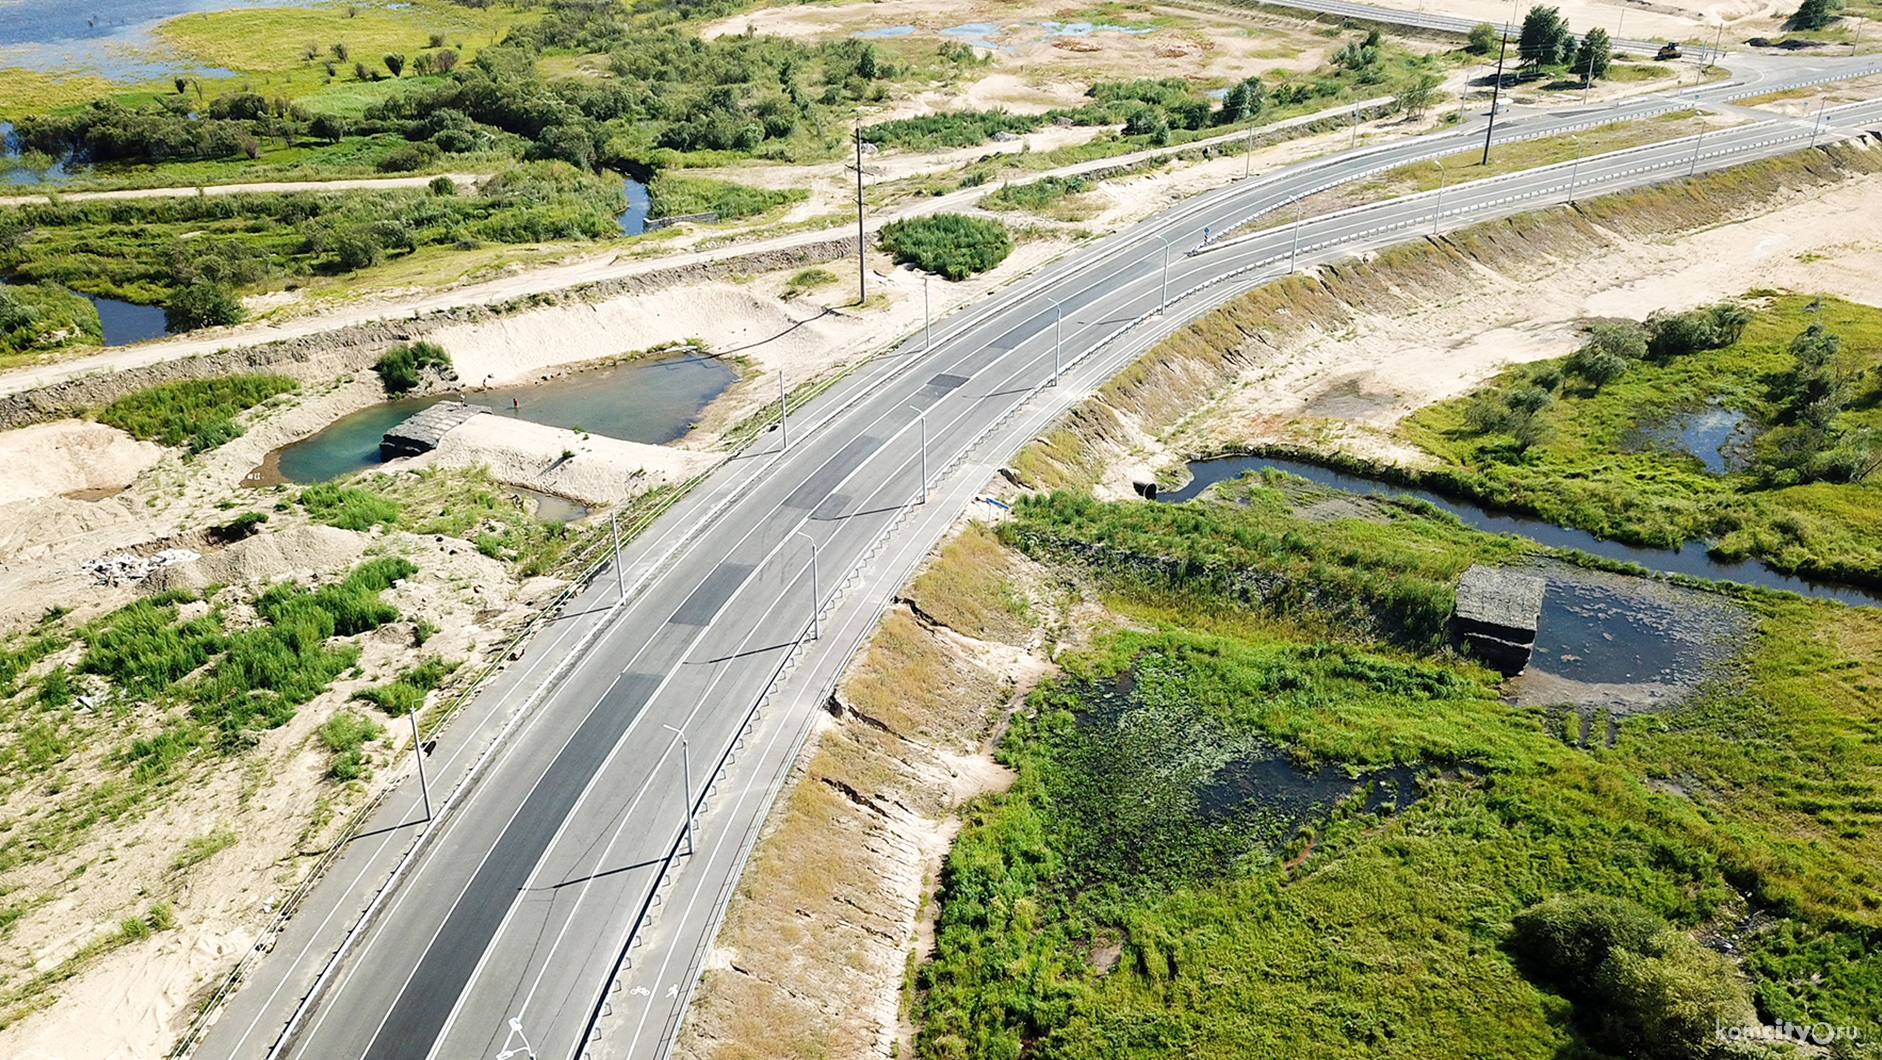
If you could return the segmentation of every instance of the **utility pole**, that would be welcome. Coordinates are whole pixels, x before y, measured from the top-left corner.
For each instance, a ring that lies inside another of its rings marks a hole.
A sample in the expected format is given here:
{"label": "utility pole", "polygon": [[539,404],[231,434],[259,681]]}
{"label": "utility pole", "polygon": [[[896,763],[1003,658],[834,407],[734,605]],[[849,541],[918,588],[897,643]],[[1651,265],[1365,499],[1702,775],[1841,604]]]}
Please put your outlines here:
{"label": "utility pole", "polygon": [[1722,36],[1724,25],[1722,18],[1711,54],[1708,58],[1708,67],[1716,64],[1716,57],[1720,50],[1722,43]]}
{"label": "utility pole", "polygon": [[1351,113],[1352,121],[1351,126],[1352,130],[1349,142],[1349,150],[1352,150],[1356,145],[1357,129],[1359,106],[1358,101],[1355,101]]}
{"label": "utility pole", "polygon": [[864,218],[862,147],[860,123],[855,130],[856,181],[857,185],[856,195],[858,238],[859,295],[857,303],[859,307],[866,301],[866,280]]}
{"label": "utility pole", "polygon": [[[1587,67],[1585,71],[1584,94],[1583,102],[1585,106],[1588,102],[1588,98],[1591,91],[1593,78],[1592,69],[1594,55],[1590,50]],[[1584,37],[1583,47],[1586,51],[1586,37]]]}
{"label": "utility pole", "polygon": [[1501,81],[1508,40],[1507,31],[1502,38],[1493,87],[1492,105],[1481,164],[1487,166],[1489,163],[1491,142],[1496,120]]}
{"label": "utility pole", "polygon": [[693,804],[691,794],[689,752],[687,737],[683,730],[669,725],[662,726],[680,736],[681,745],[684,793],[684,834],[686,841],[686,854],[690,857],[694,852]]}
{"label": "utility pole", "polygon": [[780,403],[780,414],[781,452],[788,450],[788,426],[787,422],[788,412],[786,398],[786,385],[785,374],[781,367],[779,379]]}
{"label": "utility pole", "polygon": [[810,562],[812,581],[811,634],[813,640],[820,640],[819,612],[821,603],[817,561],[817,547],[815,539],[806,533],[799,531],[794,535],[806,538],[810,545]]}
{"label": "utility pole", "polygon": [[925,411],[911,405],[910,409],[917,412],[921,431],[921,456],[920,460],[921,480],[921,503],[925,505],[928,498],[927,445],[927,438],[925,416]]}
{"label": "utility pole", "polygon": [[1245,165],[1243,177],[1245,179],[1251,175],[1252,155],[1252,147],[1254,136],[1255,128],[1251,123],[1246,140],[1245,159]]}
{"label": "utility pole", "polygon": [[420,782],[426,821],[431,821],[433,815],[428,792],[428,785],[423,764],[424,751],[420,736],[414,705],[408,709],[414,744],[414,754]]}

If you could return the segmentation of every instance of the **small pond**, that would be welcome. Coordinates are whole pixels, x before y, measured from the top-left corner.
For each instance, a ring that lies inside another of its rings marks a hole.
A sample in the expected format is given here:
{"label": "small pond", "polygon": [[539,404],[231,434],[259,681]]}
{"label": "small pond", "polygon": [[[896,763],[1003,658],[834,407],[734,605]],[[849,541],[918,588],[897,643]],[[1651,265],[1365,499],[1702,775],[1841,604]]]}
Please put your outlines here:
{"label": "small pond", "polygon": [[1708,406],[1695,411],[1680,412],[1645,421],[1624,433],[1620,443],[1629,450],[1655,449],[1687,453],[1698,458],[1710,473],[1721,474],[1742,470],[1748,466],[1754,427],[1743,413],[1714,406]]}
{"label": "small pond", "polygon": [[150,31],[163,19],[185,13],[247,7],[292,6],[305,0],[90,0],[82,5],[59,0],[12,0],[0,3],[0,63],[54,73],[92,72],[116,81],[162,79],[175,72],[192,72],[207,77],[235,77],[231,70],[203,67],[158,47]]}
{"label": "small pond", "polygon": [[[464,393],[463,400],[503,415],[628,441],[663,444],[684,435],[703,408],[737,379],[736,371],[723,361],[693,353],[571,374],[536,384]],[[435,395],[384,402],[341,418],[310,438],[271,453],[261,472],[260,485],[275,480],[303,483],[319,482],[379,464],[379,442],[387,430],[427,407],[457,395]]]}
{"label": "small pond", "polygon": [[914,25],[897,25],[856,32],[851,35],[856,38],[873,39],[884,39],[911,35],[915,30]]}
{"label": "small pond", "polygon": [[85,295],[98,309],[105,346],[117,346],[164,337],[167,333],[164,310],[158,306],[146,306],[94,295]]}
{"label": "small pond", "polygon": [[1175,503],[1192,499],[1209,486],[1240,477],[1244,473],[1270,468],[1302,477],[1317,484],[1354,493],[1417,497],[1455,516],[1468,525],[1489,532],[1518,534],[1550,547],[1571,548],[1613,560],[1635,563],[1648,569],[1785,590],[1809,596],[1836,599],[1852,605],[1882,605],[1882,594],[1851,586],[1783,575],[1754,560],[1726,562],[1713,559],[1702,546],[1671,550],[1627,545],[1597,537],[1585,531],[1558,526],[1535,517],[1487,509],[1470,502],[1429,491],[1404,487],[1370,477],[1339,472],[1304,462],[1277,458],[1242,456],[1193,461],[1188,467],[1194,478],[1182,488],[1159,494],[1157,500]]}
{"label": "small pond", "polygon": [[617,217],[617,221],[623,234],[636,235],[643,233],[650,208],[650,197],[645,184],[631,178],[624,178],[624,188],[628,204],[628,209]]}

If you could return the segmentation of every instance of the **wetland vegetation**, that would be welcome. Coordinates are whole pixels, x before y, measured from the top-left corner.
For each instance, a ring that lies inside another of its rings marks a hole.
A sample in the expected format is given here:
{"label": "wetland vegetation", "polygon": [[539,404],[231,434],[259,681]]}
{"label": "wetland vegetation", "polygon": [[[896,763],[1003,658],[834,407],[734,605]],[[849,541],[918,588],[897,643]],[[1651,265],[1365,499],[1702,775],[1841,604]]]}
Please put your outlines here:
{"label": "wetland vegetation", "polygon": [[[914,981],[919,1054],[927,1057],[1298,1056],[1714,1056],[1714,1023],[1865,1021],[1882,1007],[1882,766],[1870,694],[1882,628],[1875,612],[1758,593],[1738,597],[1758,629],[1734,661],[1676,709],[1620,718],[1612,745],[1572,741],[1546,711],[1506,703],[1493,673],[1454,653],[1441,632],[1456,574],[1471,562],[1520,563],[1536,546],[1472,530],[1414,500],[1302,516],[1322,496],[1275,477],[1183,506],[1101,501],[1066,493],[1021,499],[999,536],[1010,546],[1093,579],[1116,623],[1031,694],[999,747],[1017,783],[971,805],[943,875],[935,950]],[[1252,801],[1219,797],[1239,761],[1272,760]]]}

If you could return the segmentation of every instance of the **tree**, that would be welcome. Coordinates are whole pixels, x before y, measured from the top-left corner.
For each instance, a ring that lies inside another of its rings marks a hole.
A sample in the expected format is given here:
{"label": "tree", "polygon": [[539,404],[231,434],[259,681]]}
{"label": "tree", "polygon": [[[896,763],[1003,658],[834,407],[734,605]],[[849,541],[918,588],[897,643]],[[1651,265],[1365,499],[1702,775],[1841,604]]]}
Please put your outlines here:
{"label": "tree", "polygon": [[1803,0],[1792,19],[1792,23],[1795,28],[1805,30],[1817,30],[1825,28],[1832,20],[1835,12],[1841,7],[1835,0]]}
{"label": "tree", "polygon": [[349,124],[345,118],[329,114],[320,114],[315,116],[308,128],[309,134],[314,137],[337,145],[349,132]]}
{"label": "tree", "polygon": [[1486,55],[1497,47],[1499,36],[1498,28],[1486,22],[1474,25],[1467,36],[1466,51],[1476,55]]}
{"label": "tree", "polygon": [[167,332],[179,333],[204,327],[234,324],[243,318],[244,310],[240,302],[227,287],[213,283],[197,283],[184,288],[173,294],[164,308]]}
{"label": "tree", "polygon": [[457,64],[459,57],[457,52],[450,49],[444,49],[434,54],[434,62],[439,73],[448,74]]}
{"label": "tree", "polygon": [[1558,8],[1537,5],[1531,8],[1524,20],[1519,40],[1519,57],[1522,64],[1536,68],[1562,65],[1568,51],[1574,47],[1575,40],[1566,23],[1561,17]]}
{"label": "tree", "polygon": [[335,59],[341,62],[347,61],[349,54],[349,47],[343,42],[336,42],[330,46],[330,50]]}
{"label": "tree", "polygon": [[1232,86],[1224,96],[1222,108],[1217,114],[1217,123],[1222,124],[1234,124],[1253,120],[1259,116],[1265,105],[1265,87],[1259,77],[1250,77]]}
{"label": "tree", "polygon": [[458,191],[456,183],[449,176],[441,175],[432,179],[428,185],[428,189],[434,196],[447,197],[457,196]]}
{"label": "tree", "polygon": [[342,271],[354,271],[379,264],[383,260],[384,246],[376,233],[366,226],[352,226],[335,234],[329,242],[329,248],[334,254],[336,263]]}
{"label": "tree", "polygon": [[1569,369],[1592,385],[1594,392],[1598,393],[1601,387],[1624,374],[1630,365],[1626,358],[1607,350],[1590,345],[1577,350],[1569,362]]}
{"label": "tree", "polygon": [[1394,96],[1395,107],[1415,117],[1422,116],[1436,97],[1441,78],[1434,73],[1421,72],[1413,75],[1404,82]]}
{"label": "tree", "polygon": [[1612,60],[1612,41],[1604,29],[1598,27],[1591,30],[1584,38],[1573,69],[1581,73],[1584,83],[1597,79],[1605,79],[1608,75]]}
{"label": "tree", "polygon": [[383,56],[385,66],[395,79],[400,76],[405,65],[405,56],[400,53],[390,53]]}

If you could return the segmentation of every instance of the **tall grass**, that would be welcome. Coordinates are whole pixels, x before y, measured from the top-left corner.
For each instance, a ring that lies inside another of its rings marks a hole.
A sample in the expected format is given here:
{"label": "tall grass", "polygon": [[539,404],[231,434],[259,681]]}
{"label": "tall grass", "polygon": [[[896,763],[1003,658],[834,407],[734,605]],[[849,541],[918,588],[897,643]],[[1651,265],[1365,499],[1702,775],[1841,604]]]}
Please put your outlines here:
{"label": "tall grass", "polygon": [[235,416],[278,395],[298,390],[299,383],[286,375],[253,374],[162,384],[119,398],[98,411],[97,418],[142,440],[151,440],[167,446],[185,446],[193,453],[201,453],[242,435],[242,429],[234,423]]}

